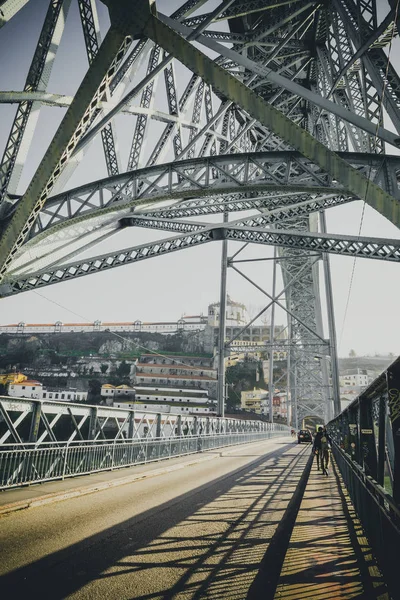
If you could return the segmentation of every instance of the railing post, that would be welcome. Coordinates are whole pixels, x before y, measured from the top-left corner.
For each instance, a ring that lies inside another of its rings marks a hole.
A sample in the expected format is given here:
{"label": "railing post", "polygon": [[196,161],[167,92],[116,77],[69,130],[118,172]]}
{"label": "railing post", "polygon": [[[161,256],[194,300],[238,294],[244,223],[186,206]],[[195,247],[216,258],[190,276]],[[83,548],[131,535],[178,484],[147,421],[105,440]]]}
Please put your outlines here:
{"label": "railing post", "polygon": [[64,458],[63,465],[62,480],[66,479],[65,478],[66,468],[68,451],[69,449],[69,443],[67,443],[67,444],[64,448]]}
{"label": "railing post", "polygon": [[378,444],[378,459],[377,478],[377,482],[384,488],[384,479],[385,457],[385,423],[386,419],[385,402],[385,398],[381,393],[379,400],[379,421]]}
{"label": "railing post", "polygon": [[156,438],[160,438],[161,436],[162,417],[161,413],[157,413],[156,420]]}
{"label": "railing post", "polygon": [[387,375],[388,398],[389,408],[389,416],[391,423],[393,435],[393,447],[394,451],[393,468],[393,497],[396,503],[400,505],[400,365],[398,360],[396,363],[387,369]]}
{"label": "railing post", "polygon": [[135,415],[134,411],[131,411],[129,416],[128,427],[128,439],[132,440],[133,438],[134,433]]}
{"label": "railing post", "polygon": [[377,457],[373,424],[371,398],[366,398],[361,395],[359,400],[360,404],[360,428],[361,448],[364,468],[366,475],[370,475],[373,479],[377,480]]}

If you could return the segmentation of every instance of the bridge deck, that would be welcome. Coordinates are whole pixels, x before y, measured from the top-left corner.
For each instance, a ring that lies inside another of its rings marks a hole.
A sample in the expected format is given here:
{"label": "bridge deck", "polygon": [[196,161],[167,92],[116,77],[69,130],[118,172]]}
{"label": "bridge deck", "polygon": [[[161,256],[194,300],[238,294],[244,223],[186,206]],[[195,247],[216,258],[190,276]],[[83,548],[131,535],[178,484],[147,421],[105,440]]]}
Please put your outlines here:
{"label": "bridge deck", "polygon": [[314,461],[291,536],[282,569],[274,600],[330,599],[335,600],[358,598],[389,600],[384,582],[361,526],[335,464],[331,465],[329,477],[322,475]]}
{"label": "bridge deck", "polygon": [[[47,498],[40,508],[15,512],[2,521],[0,532],[0,583],[16,597],[21,597],[39,585],[45,597],[60,600],[67,596],[79,600],[101,600],[106,597],[124,600],[151,598],[155,600],[208,598],[218,600],[339,600],[351,598],[389,600],[388,594],[361,527],[334,465],[327,477],[317,472],[315,463],[311,466],[310,448],[281,439],[148,465],[131,469],[88,476],[63,482],[53,482],[0,494],[0,509],[9,503],[27,502],[42,497],[75,492],[79,486],[83,496],[47,506]],[[96,486],[103,489],[99,493],[87,495]],[[125,485],[113,486],[124,478]]]}

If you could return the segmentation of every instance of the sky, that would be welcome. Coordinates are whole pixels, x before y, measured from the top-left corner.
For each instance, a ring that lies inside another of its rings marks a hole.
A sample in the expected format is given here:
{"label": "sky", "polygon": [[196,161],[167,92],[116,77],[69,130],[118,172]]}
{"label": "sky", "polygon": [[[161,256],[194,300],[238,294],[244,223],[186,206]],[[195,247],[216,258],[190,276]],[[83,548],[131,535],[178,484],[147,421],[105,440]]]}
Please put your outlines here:
{"label": "sky", "polygon": [[[206,313],[208,304],[219,300],[220,259],[221,243],[213,243],[52,286],[0,300],[0,323],[52,323],[56,321],[154,321],[175,320],[184,315]],[[400,324],[398,308],[400,293],[399,264],[358,258],[353,272],[353,258],[330,256],[339,356],[347,356],[352,348],[358,355],[399,353]],[[8,58],[0,61],[0,90],[22,90],[47,6],[46,0],[32,1],[0,31],[0,55]],[[72,0],[65,31],[48,87],[49,92],[72,95],[86,72],[86,60],[76,1]],[[43,107],[33,142],[17,192],[24,192],[65,111],[60,108]],[[348,205],[327,210],[327,232],[358,236],[363,202],[354,202]],[[68,184],[70,188],[103,177],[105,169],[100,143],[97,138]],[[234,300],[246,303],[252,316],[265,305],[263,295],[230,269],[228,273],[228,292]],[[399,238],[399,229],[366,205],[361,235],[377,237]],[[272,267],[270,262],[248,263],[239,267],[260,286],[271,292]],[[120,115],[116,120],[121,155],[128,153],[130,140],[125,131],[135,130],[132,116]],[[2,154],[16,107],[0,103],[0,150]],[[155,232],[128,230],[122,234],[119,244],[135,245],[154,238]],[[252,246],[243,257],[267,257],[272,255],[272,249]],[[107,25],[107,10],[98,2],[100,21],[105,31]],[[171,1],[157,2],[160,11],[173,12]],[[284,323],[284,312],[277,309],[276,323]],[[228,255],[232,255],[239,247],[230,242]],[[393,51],[395,65],[399,47],[397,39]],[[150,143],[156,133],[154,128],[147,139]],[[278,292],[283,285],[278,271]],[[384,125],[393,130],[389,120]]]}

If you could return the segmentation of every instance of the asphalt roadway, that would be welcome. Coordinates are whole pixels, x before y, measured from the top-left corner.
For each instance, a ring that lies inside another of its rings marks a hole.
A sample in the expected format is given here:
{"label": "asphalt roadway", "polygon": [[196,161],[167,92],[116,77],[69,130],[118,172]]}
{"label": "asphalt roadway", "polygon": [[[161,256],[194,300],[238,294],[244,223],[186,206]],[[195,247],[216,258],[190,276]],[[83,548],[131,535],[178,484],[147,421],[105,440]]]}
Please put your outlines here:
{"label": "asphalt roadway", "polygon": [[266,600],[273,598],[294,519],[305,483],[307,468],[310,464],[310,447],[280,439],[238,447],[232,452],[219,452],[216,459],[92,494],[9,514],[0,518],[0,595],[3,600],[13,599],[140,600],[192,600],[204,598],[227,600]]}

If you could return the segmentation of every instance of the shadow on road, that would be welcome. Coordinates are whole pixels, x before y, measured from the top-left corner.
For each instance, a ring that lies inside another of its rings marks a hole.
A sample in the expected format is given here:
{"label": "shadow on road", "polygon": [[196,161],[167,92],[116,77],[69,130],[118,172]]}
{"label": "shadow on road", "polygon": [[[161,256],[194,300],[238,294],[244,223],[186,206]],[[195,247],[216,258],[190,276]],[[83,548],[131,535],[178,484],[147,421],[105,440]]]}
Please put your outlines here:
{"label": "shadow on road", "polygon": [[[211,598],[225,600],[243,600],[255,579],[248,597],[252,599],[264,597],[259,595],[265,587],[276,587],[286,548],[281,545],[287,538],[288,527],[297,513],[296,504],[302,496],[300,482],[310,455],[293,444],[285,444],[282,448],[224,476],[108,529],[10,573],[0,578],[0,589],[7,590],[5,597],[58,600],[66,598],[166,600],[174,598],[184,599]],[[273,544],[275,559],[268,561],[268,546],[277,531]]]}

